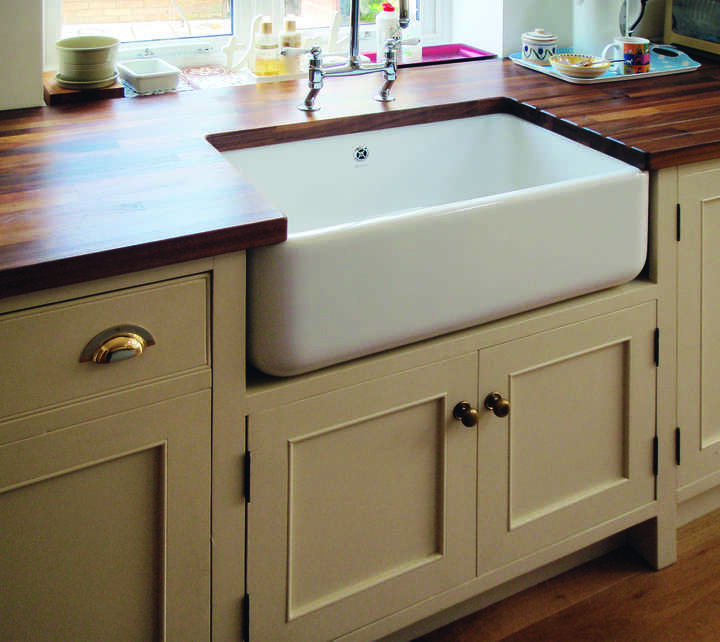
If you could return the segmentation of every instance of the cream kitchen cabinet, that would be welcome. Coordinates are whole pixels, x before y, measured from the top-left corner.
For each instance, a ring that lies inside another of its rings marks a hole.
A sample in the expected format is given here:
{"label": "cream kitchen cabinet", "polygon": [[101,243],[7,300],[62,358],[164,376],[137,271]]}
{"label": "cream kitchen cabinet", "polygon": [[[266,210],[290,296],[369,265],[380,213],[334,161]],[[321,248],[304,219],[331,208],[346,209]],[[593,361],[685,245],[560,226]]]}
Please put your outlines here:
{"label": "cream kitchen cabinet", "polygon": [[480,372],[479,381],[480,400],[495,392],[510,404],[507,417],[499,417],[486,409],[481,413],[478,430],[478,571],[480,575],[655,501],[655,476],[653,470],[655,426],[656,367],[654,357],[655,303],[648,303],[487,348],[479,351]]}
{"label": "cream kitchen cabinet", "polygon": [[[554,547],[555,558],[574,550],[569,540],[638,511],[637,522],[652,514],[655,497],[654,451],[656,382],[655,339],[657,316],[655,300],[534,332],[489,344],[482,329],[464,334],[458,345],[476,344],[472,352],[351,385],[251,413],[248,419],[251,489],[247,512],[249,640],[373,639],[386,630],[374,623],[421,603],[418,613],[432,612],[432,596],[469,596],[493,585],[495,572],[504,577],[521,574],[548,561],[545,552]],[[477,411],[478,425],[468,428],[454,417],[457,402],[468,401]]]}
{"label": "cream kitchen cabinet", "polygon": [[329,640],[475,577],[475,501],[476,431],[452,417],[456,403],[466,401],[476,406],[477,356],[469,354],[313,397],[249,416],[248,446],[251,455],[250,500],[247,507],[248,545],[249,640]]}
{"label": "cream kitchen cabinet", "polygon": [[[211,450],[212,390],[210,272],[191,274],[165,269],[143,277],[122,278],[30,295],[3,302],[0,331],[3,360],[0,406],[0,638],[4,640],[210,640],[211,607]],[[81,359],[87,344],[100,360],[101,347],[112,355],[110,362],[98,363]]]}
{"label": "cream kitchen cabinet", "polygon": [[0,446],[0,584],[3,588],[0,603],[0,638],[4,640],[106,640],[209,639],[210,621],[210,433],[210,390],[206,390],[49,432]]}
{"label": "cream kitchen cabinet", "polygon": [[678,250],[677,310],[678,340],[677,358],[678,364],[678,426],[680,440],[678,476],[679,498],[683,500],[720,485],[720,283],[717,278],[720,271],[720,163],[712,161],[683,166],[677,169],[677,183],[680,223]]}

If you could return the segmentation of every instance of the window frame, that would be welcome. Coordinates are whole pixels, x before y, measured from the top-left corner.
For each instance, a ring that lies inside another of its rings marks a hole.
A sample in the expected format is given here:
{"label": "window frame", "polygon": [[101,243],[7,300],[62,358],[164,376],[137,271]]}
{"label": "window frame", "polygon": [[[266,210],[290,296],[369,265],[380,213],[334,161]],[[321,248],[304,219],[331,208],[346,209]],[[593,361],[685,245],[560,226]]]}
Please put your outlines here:
{"label": "window frame", "polygon": [[[246,43],[254,16],[260,14],[272,16],[276,32],[280,31],[282,17],[284,13],[284,0],[232,0],[233,12],[233,35],[201,36],[194,36],[172,39],[159,39],[121,43],[118,53],[119,60],[139,57],[160,56],[182,56],[192,61],[188,64],[200,64],[214,62],[220,59],[224,60],[223,48],[233,36],[237,36],[242,45]],[[45,71],[57,69],[57,55],[55,45],[61,34],[61,0],[43,0],[44,67]],[[423,32],[423,44],[436,44],[448,41],[450,34],[451,1],[445,0],[422,0],[421,9],[422,17],[432,12],[431,22],[436,28],[431,32]],[[365,50],[375,50],[375,25],[368,24],[361,27],[361,47]],[[311,36],[327,34],[329,27],[302,30]]]}

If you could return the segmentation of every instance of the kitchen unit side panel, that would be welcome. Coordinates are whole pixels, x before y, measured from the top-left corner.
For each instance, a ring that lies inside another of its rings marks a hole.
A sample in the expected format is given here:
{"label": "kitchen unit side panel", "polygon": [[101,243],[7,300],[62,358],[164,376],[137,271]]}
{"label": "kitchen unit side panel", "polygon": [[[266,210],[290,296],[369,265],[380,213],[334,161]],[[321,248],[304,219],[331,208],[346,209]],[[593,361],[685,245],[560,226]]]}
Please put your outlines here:
{"label": "kitchen unit side panel", "polygon": [[680,497],[685,499],[720,483],[720,330],[720,286],[717,281],[720,267],[720,163],[710,162],[680,168],[678,179],[679,202],[682,215],[682,232],[678,250],[678,423],[681,433],[681,464],[678,470]]}

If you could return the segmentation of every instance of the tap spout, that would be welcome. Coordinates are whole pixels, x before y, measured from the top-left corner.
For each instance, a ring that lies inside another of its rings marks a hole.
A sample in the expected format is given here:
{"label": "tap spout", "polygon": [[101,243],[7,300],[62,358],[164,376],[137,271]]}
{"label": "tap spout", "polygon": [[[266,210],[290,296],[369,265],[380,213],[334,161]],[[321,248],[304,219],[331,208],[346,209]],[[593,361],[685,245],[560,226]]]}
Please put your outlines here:
{"label": "tap spout", "polygon": [[408,0],[399,0],[399,24],[402,29],[404,29],[408,27],[410,23],[409,9],[408,4]]}
{"label": "tap spout", "polygon": [[350,62],[359,62],[359,45],[360,23],[360,4],[359,0],[352,0],[350,12]]}
{"label": "tap spout", "polygon": [[390,92],[397,78],[397,43],[391,40],[386,43],[385,50],[385,66],[383,71],[384,79],[384,83],[374,98],[380,102],[392,102],[394,99]]}
{"label": "tap spout", "polygon": [[308,93],[302,104],[298,105],[298,109],[305,111],[316,111],[321,108],[314,103],[319,93],[321,88],[311,88]]}
{"label": "tap spout", "polygon": [[[298,108],[304,111],[315,111],[320,108],[314,103],[323,85],[325,77],[361,75],[379,72],[383,73],[385,81],[381,89],[375,97],[377,101],[388,102],[395,99],[389,94],[397,76],[397,47],[403,44],[397,36],[387,42],[385,48],[385,61],[374,64],[363,64],[360,59],[359,46],[360,24],[360,0],[351,0],[350,17],[350,47],[349,56],[346,62],[340,65],[322,65],[322,53],[319,47],[314,47],[309,50],[291,49],[282,50],[282,55],[294,55],[298,53],[310,53],[311,57],[308,69],[308,84],[309,92]],[[409,22],[408,0],[400,0],[400,25],[403,29],[408,26]]]}
{"label": "tap spout", "polygon": [[379,90],[377,95],[374,97],[376,101],[381,102],[390,102],[394,100],[394,97],[390,93],[395,81],[394,77],[393,79],[386,79],[382,86]]}

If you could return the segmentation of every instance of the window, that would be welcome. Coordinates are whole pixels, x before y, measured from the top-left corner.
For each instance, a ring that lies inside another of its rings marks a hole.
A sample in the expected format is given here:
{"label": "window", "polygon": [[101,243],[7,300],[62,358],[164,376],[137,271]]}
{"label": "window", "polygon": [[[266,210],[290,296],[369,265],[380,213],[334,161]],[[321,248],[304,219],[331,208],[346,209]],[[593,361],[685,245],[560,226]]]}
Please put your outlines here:
{"label": "window", "polygon": [[123,42],[130,42],[173,38],[224,35],[232,34],[232,8],[230,0],[135,0],[131,2],[124,0],[81,1],[75,0],[63,0],[61,7],[61,36],[66,37],[88,33],[101,33],[114,36]]}
{"label": "window", "polygon": [[[44,0],[45,40],[45,64],[47,69],[55,69],[55,42],[60,38],[86,34],[102,34],[115,36],[123,42],[120,57],[131,57],[141,52],[167,56],[177,54],[202,65],[208,56],[217,55],[233,33],[245,44],[255,15],[271,15],[279,30],[284,15],[296,15],[298,27],[313,44],[322,43],[337,13],[348,23],[351,0]],[[422,26],[424,43],[438,42],[448,38],[441,25],[450,23],[446,18],[451,3],[446,0],[409,0],[412,16],[417,16]],[[362,30],[366,46],[374,45],[374,20],[383,0],[360,0],[361,21],[366,27]]]}
{"label": "window", "polygon": [[[335,13],[339,12],[344,16],[349,19],[351,0],[284,0],[285,14],[297,15],[300,28],[315,28],[330,25]],[[374,24],[375,16],[380,10],[384,0],[360,0],[360,19],[363,24]],[[397,0],[392,3],[397,5]]]}

